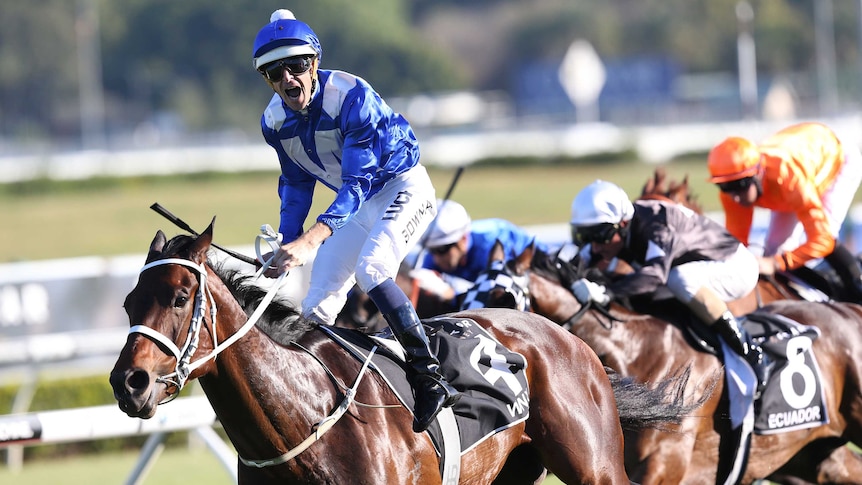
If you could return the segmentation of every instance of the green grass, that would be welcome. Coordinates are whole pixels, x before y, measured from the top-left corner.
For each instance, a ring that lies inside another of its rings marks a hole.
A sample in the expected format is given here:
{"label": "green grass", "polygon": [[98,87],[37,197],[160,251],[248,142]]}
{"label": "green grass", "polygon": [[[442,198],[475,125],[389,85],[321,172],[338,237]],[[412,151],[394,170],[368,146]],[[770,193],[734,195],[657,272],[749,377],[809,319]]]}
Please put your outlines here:
{"label": "green grass", "polygon": [[[0,483],[6,484],[47,485],[118,485],[126,483],[137,462],[139,454],[135,451],[119,453],[106,453],[26,462],[19,473],[14,473],[6,467],[0,467]],[[230,485],[234,483],[231,477],[215,456],[205,448],[191,450],[183,448],[167,448],[157,459],[141,485],[187,485],[191,484]]]}
{"label": "green grass", "polygon": [[[14,473],[5,467],[0,467],[0,483],[6,484],[37,485],[110,485],[126,483],[138,459],[138,452],[123,452],[26,462],[20,473]],[[185,448],[167,448],[157,459],[140,485],[230,485],[235,483],[214,455],[204,448],[190,450]],[[544,481],[542,485],[562,485],[561,481],[554,477],[550,477]]]}
{"label": "green grass", "polygon": [[[169,237],[182,231],[148,208],[157,201],[200,232],[216,215],[215,239],[221,246],[252,245],[262,223],[278,224],[277,172],[266,173],[185,175],[174,177],[147,177],[58,183],[42,181],[28,183],[0,185],[0,263],[6,262],[100,255],[104,256],[144,253],[157,229],[162,229]],[[619,184],[634,198],[656,167],[642,163],[622,160],[616,161],[467,167],[451,197],[466,207],[473,218],[502,217],[521,225],[564,222],[568,220],[571,200],[580,188],[599,177]],[[695,193],[707,209],[718,208],[716,189],[705,182],[707,168],[701,159],[671,163],[666,166],[671,178],[680,179],[688,173]],[[453,177],[454,169],[429,169],[440,198],[444,195]],[[332,200],[333,192],[318,186],[312,217],[322,211]]]}

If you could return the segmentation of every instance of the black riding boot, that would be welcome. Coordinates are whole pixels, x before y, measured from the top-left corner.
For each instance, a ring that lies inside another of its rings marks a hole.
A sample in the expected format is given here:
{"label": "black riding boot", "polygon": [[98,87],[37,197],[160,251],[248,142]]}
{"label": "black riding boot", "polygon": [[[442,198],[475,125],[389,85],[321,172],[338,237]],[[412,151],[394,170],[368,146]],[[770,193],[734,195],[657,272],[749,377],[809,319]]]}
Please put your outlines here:
{"label": "black riding boot", "polygon": [[862,303],[862,268],[857,260],[846,247],[837,242],[833,252],[824,258],[833,269],[839,277],[845,290],[844,300],[856,303]]}
{"label": "black riding boot", "polygon": [[735,352],[744,357],[751,366],[756,376],[758,382],[757,395],[762,390],[768,380],[771,361],[768,356],[759,345],[753,345],[749,335],[739,324],[736,318],[728,310],[720,318],[715,321],[713,325],[717,332],[723,337],[725,341]]}
{"label": "black riding boot", "polygon": [[439,362],[430,349],[428,339],[413,306],[409,303],[406,303],[383,315],[397,339],[405,349],[407,356],[407,362],[410,366],[412,371],[409,377],[415,394],[415,402],[413,430],[419,432],[425,431],[442,408],[452,406],[460,397],[459,392],[447,382],[440,372]]}

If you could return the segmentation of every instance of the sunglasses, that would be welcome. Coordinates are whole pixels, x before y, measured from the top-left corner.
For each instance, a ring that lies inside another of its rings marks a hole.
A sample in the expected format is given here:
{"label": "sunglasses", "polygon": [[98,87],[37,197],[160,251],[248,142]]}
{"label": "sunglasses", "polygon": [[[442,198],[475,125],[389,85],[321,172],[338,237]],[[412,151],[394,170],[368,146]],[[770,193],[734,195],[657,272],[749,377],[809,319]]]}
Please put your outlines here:
{"label": "sunglasses", "polygon": [[429,253],[436,255],[443,255],[448,253],[453,247],[457,245],[457,243],[453,243],[437,247],[429,248]]}
{"label": "sunglasses", "polygon": [[608,244],[619,231],[619,224],[603,223],[597,225],[573,228],[572,233],[573,239],[575,243],[581,246],[590,243]]}
{"label": "sunglasses", "polygon": [[293,57],[280,60],[267,64],[258,70],[269,82],[277,82],[282,80],[284,76],[284,71],[287,70],[291,75],[295,76],[307,72],[312,66],[313,57]]}
{"label": "sunglasses", "polygon": [[727,182],[717,183],[718,187],[721,192],[730,193],[736,193],[748,190],[750,186],[754,183],[754,177],[746,177],[744,178]]}

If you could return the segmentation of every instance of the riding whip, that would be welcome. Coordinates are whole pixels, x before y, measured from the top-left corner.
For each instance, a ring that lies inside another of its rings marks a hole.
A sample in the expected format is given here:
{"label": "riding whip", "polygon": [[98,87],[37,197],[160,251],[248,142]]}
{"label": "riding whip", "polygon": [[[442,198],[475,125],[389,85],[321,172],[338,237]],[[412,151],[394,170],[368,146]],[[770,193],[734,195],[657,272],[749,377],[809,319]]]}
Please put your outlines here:
{"label": "riding whip", "polygon": [[[184,221],[156,202],[150,206],[150,208],[170,221],[180,228],[195,236],[201,235],[193,229]],[[220,246],[212,242],[212,246],[237,259],[246,263],[256,266],[259,264],[255,259],[242,254]]]}

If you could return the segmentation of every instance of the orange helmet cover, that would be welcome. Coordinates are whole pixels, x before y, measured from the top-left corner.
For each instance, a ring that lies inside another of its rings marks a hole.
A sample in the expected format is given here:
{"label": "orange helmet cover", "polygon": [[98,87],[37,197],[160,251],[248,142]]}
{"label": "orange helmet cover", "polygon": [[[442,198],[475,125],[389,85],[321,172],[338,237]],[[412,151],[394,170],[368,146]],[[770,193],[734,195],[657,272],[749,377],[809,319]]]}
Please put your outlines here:
{"label": "orange helmet cover", "polygon": [[731,181],[753,176],[757,173],[759,167],[761,155],[757,146],[749,140],[738,137],[730,137],[715,146],[710,152],[708,158],[708,168],[711,175],[709,183],[719,183]]}

